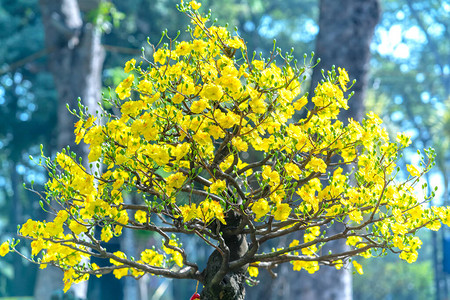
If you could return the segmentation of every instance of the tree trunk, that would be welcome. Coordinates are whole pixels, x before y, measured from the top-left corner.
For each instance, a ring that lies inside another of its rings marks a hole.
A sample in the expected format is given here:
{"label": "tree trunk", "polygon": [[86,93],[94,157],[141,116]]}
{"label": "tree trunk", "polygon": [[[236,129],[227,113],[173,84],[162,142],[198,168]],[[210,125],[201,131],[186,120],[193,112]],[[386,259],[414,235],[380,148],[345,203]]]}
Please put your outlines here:
{"label": "tree trunk", "polygon": [[[312,74],[310,93],[311,95],[315,87],[322,78],[321,69],[330,70],[333,65],[345,68],[348,72],[351,80],[355,78],[356,82],[352,89],[355,93],[349,102],[349,110],[341,112],[339,118],[346,124],[349,117],[359,121],[363,118],[365,108],[364,103],[368,83],[370,51],[370,45],[376,25],[380,16],[380,6],[378,0],[363,0],[359,1],[349,0],[338,1],[332,0],[320,0],[319,33],[317,37],[315,51],[316,57],[322,59]],[[337,270],[331,267],[322,267],[318,272],[312,275],[302,272],[300,278],[295,278],[295,283],[290,282],[292,299],[310,300],[314,299],[329,300],[352,300],[351,277],[350,269]],[[329,248],[321,250],[325,253],[329,251],[336,252],[342,252],[347,247],[344,241],[335,241]],[[329,228],[326,232],[330,232],[339,228]]]}
{"label": "tree trunk", "polygon": [[358,79],[352,89],[356,93],[349,102],[349,110],[341,112],[340,119],[344,121],[351,117],[357,120],[361,120],[364,113],[364,103],[368,82],[369,70],[370,48],[375,26],[378,22],[380,15],[380,7],[379,0],[362,0],[358,1],[350,0],[337,1],[331,0],[320,0],[319,32],[316,40],[315,55],[322,60],[314,70],[312,77],[311,91],[313,91],[315,86],[322,78],[321,69],[326,71],[331,70],[332,65],[346,68],[351,79]]}
{"label": "tree trunk", "polygon": [[[74,144],[73,126],[77,120],[67,110],[66,103],[72,108],[77,108],[77,101],[79,97],[92,113],[98,110],[98,105],[102,83],[101,76],[104,58],[104,51],[101,45],[101,32],[90,23],[84,23],[81,17],[81,13],[76,0],[39,0],[40,4],[45,33],[46,46],[49,52],[48,65],[53,75],[59,99],[58,108],[58,150],[68,145],[78,148]],[[86,152],[80,150],[79,154]]]}
{"label": "tree trunk", "polygon": [[[66,103],[72,108],[77,108],[77,98],[81,98],[84,104],[88,106],[91,113],[97,110],[100,99],[101,83],[101,74],[104,58],[104,53],[101,43],[101,34],[92,24],[83,22],[77,0],[39,0],[45,34],[45,42],[48,53],[48,65],[53,76],[58,95],[58,113],[57,146],[58,151],[67,145],[87,162],[87,150],[85,145],[75,145],[73,129],[76,119],[67,110]],[[35,299],[49,300],[52,292],[62,288],[62,272],[51,268],[39,270],[35,291]],[[78,297],[85,298],[86,286],[74,290]]]}
{"label": "tree trunk", "polygon": [[218,251],[214,251],[208,260],[207,266],[205,270],[205,286],[201,293],[200,299],[205,300],[245,300],[245,281],[244,279],[245,271],[239,270],[226,272],[228,273],[225,276],[219,283],[215,284],[212,283],[214,275],[219,271],[221,264],[222,258]]}
{"label": "tree trunk", "polygon": [[227,234],[227,231],[232,231],[237,228],[242,220],[239,216],[232,215],[226,218],[227,226],[226,224],[222,230],[225,246],[220,247],[222,252],[229,252],[221,255],[217,249],[209,257],[206,268],[203,272],[204,284],[200,299],[205,300],[245,300],[245,275],[248,265],[242,267],[234,270],[229,268],[229,263],[225,264],[225,268],[222,267],[223,256],[229,262],[237,260],[243,256],[248,251],[248,244],[244,234]]}

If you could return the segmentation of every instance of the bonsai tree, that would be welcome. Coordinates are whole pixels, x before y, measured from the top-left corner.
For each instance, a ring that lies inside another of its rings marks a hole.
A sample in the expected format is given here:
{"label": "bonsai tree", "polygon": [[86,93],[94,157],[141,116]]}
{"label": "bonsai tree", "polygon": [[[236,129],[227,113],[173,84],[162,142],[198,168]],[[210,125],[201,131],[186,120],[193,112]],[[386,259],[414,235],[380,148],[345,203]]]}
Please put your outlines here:
{"label": "bonsai tree", "polygon": [[[18,229],[19,236],[31,240],[31,261],[45,267],[50,263],[64,270],[65,292],[73,283],[111,272],[118,278],[129,276],[139,278],[145,274],[198,281],[203,287],[201,299],[244,299],[244,283],[261,269],[271,270],[282,263],[290,263],[294,271],[305,270],[313,274],[323,265],[338,268],[345,267],[353,256],[372,257],[392,251],[410,263],[415,261],[422,241],[414,234],[422,227],[437,231],[442,222],[449,225],[449,208],[426,206],[432,195],[419,198],[413,188],[433,164],[434,150],[425,151],[419,166],[407,165],[408,175],[402,179],[396,162],[411,140],[403,133],[391,141],[379,117],[370,112],[360,124],[351,119],[344,123],[336,119],[341,111],[347,109],[349,77],[343,68],[326,72],[308,103],[304,79],[312,67],[312,59],[299,66],[290,53],[283,54],[275,48],[267,60],[250,55],[242,38],[209,21],[211,16],[198,13],[201,3],[192,2],[177,6],[191,21],[189,42],[166,38],[167,43],[154,47],[153,56],[138,63],[133,59],[127,62],[124,71],[130,75],[119,84],[108,101],[115,109],[90,116],[84,106],[73,112],[80,119],[75,125],[75,139],[90,144],[89,166],[84,166],[69,149],[63,150],[53,159],[44,157],[38,162],[48,168],[50,179],[42,196],[42,207],[56,215],[52,221],[29,220]],[[145,250],[136,258],[120,251],[110,252],[106,245],[113,236],[120,236],[124,229],[152,232],[160,237],[161,244]],[[205,269],[201,270],[178,238],[183,235],[193,236],[212,249]],[[323,251],[323,247],[335,240],[345,240],[349,248],[339,253]],[[1,244],[0,254],[16,251],[17,240]],[[283,246],[270,250],[268,242],[282,238],[290,240]],[[129,204],[123,199],[132,193],[141,200],[140,204]],[[110,264],[102,267],[88,261],[93,256]],[[362,274],[361,266],[353,259],[355,270]],[[337,233],[327,233],[331,225],[339,229]],[[353,170],[347,174],[342,168]]]}

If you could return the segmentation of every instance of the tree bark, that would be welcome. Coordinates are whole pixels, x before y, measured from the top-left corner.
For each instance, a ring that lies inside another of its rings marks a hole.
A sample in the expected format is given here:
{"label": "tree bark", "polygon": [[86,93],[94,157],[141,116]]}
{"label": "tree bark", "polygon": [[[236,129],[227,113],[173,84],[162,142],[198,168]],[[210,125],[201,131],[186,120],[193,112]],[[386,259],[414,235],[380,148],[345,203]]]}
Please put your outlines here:
{"label": "tree bark", "polygon": [[[348,103],[350,109],[341,111],[339,119],[346,124],[349,117],[358,121],[362,120],[365,108],[364,101],[367,89],[369,72],[370,46],[375,27],[379,20],[380,14],[380,5],[378,0],[363,0],[359,1],[349,0],[338,1],[332,0],[320,0],[319,32],[316,40],[315,55],[321,60],[312,75],[310,93],[313,94],[314,89],[318,82],[323,79],[321,70],[330,71],[333,65],[344,68],[349,72],[350,80],[357,79],[352,89],[355,93]],[[329,300],[352,300],[352,282],[350,269],[337,270],[331,267],[322,267],[318,272],[312,275],[302,272],[300,278],[295,278],[295,283],[290,282],[292,299],[310,300],[314,299]],[[325,253],[329,251],[336,252],[345,251],[346,247],[345,241],[335,241],[326,249],[321,250]],[[331,232],[340,229],[331,227],[326,232]]]}
{"label": "tree bark", "polygon": [[[101,75],[104,58],[104,51],[101,45],[101,33],[91,24],[83,21],[77,0],[40,0],[39,3],[41,11],[45,34],[45,43],[48,53],[48,66],[54,78],[54,82],[58,93],[58,110],[57,149],[59,150],[66,146],[70,146],[71,150],[77,153],[79,157],[83,157],[83,161],[87,162],[87,145],[75,145],[73,127],[76,120],[74,116],[70,114],[66,107],[67,103],[72,109],[77,107],[77,98],[81,98],[84,104],[88,106],[91,113],[97,111],[101,93]],[[35,291],[35,298],[46,300],[50,298],[52,292],[62,288],[62,272],[51,268],[39,270]],[[76,289],[77,296],[85,299],[86,287]]]}
{"label": "tree bark", "polygon": [[[235,269],[230,269],[228,264],[242,257],[248,251],[248,243],[244,234],[226,234],[239,226],[242,221],[240,217],[236,215],[232,215],[226,218],[227,225],[223,226],[221,229],[224,245],[220,246],[222,253],[216,250],[210,255],[205,269],[202,274],[204,279],[203,281],[204,287],[201,293],[200,299],[205,300],[245,300],[245,275],[248,265]],[[223,265],[224,258],[228,262]],[[222,275],[218,276],[222,271]]]}
{"label": "tree bark", "polygon": [[351,79],[358,79],[352,89],[356,93],[349,102],[349,110],[341,112],[340,119],[346,121],[350,116],[356,120],[361,120],[364,113],[364,101],[368,83],[370,51],[370,44],[372,40],[374,29],[380,18],[380,7],[379,0],[363,0],[359,1],[347,0],[340,1],[328,0],[320,0],[319,32],[316,40],[315,55],[322,60],[314,70],[311,81],[312,83],[310,91],[313,91],[315,86],[322,78],[321,69],[326,71],[330,70],[333,65],[346,68]]}

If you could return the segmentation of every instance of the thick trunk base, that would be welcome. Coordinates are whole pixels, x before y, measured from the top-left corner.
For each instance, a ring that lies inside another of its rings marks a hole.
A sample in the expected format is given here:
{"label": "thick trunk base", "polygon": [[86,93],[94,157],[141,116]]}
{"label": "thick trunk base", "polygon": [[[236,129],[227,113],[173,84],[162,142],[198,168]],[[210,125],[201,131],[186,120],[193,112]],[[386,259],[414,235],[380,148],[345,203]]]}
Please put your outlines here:
{"label": "thick trunk base", "polygon": [[210,284],[214,276],[219,270],[222,262],[221,255],[215,250],[211,255],[208,261],[207,267],[204,272],[206,285],[202,291],[200,299],[203,300],[245,300],[245,272],[241,269],[231,272],[227,273],[223,279],[219,283],[214,285]]}

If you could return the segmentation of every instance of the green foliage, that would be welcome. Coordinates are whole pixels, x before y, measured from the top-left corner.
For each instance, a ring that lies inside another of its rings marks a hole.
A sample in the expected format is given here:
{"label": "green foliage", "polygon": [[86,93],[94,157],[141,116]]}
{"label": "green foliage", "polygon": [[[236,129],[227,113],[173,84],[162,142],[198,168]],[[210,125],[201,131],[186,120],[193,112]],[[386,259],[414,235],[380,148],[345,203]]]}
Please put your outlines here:
{"label": "green foliage", "polygon": [[90,10],[87,17],[87,21],[92,23],[100,28],[102,32],[109,33],[112,29],[112,27],[118,28],[121,21],[125,18],[125,14],[117,10],[115,6],[112,2],[106,1],[101,1],[97,9]]}

